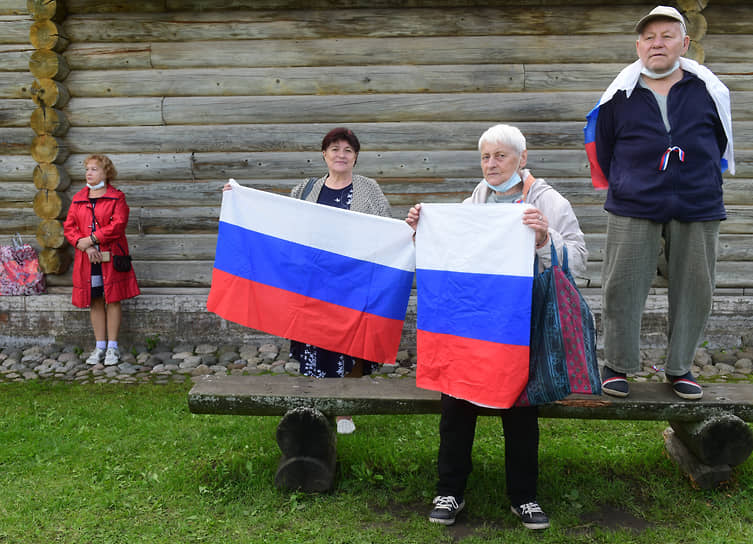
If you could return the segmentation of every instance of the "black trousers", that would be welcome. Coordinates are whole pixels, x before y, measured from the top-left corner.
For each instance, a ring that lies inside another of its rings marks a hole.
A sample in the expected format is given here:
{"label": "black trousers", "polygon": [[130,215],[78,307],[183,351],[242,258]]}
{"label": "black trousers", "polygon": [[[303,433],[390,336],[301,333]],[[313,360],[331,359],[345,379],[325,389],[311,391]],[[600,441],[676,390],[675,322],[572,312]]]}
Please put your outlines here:
{"label": "black trousers", "polygon": [[[479,407],[470,402],[442,394],[442,410],[440,424],[440,442],[438,460],[439,480],[436,495],[462,497],[472,468],[472,450]],[[539,435],[537,407],[516,407],[499,411],[503,426],[505,449],[505,470],[507,493],[512,505],[519,505],[536,500],[538,469],[538,449]]]}

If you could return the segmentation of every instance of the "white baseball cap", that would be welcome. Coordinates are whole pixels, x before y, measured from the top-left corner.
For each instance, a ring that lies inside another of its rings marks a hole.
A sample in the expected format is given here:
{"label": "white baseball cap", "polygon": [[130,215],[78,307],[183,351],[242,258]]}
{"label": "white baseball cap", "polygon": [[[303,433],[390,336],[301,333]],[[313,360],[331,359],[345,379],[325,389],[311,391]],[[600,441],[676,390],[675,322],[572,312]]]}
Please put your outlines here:
{"label": "white baseball cap", "polygon": [[672,7],[659,5],[652,10],[646,15],[639,20],[635,27],[635,31],[640,34],[643,30],[646,24],[655,19],[663,18],[676,20],[681,23],[685,32],[687,32],[685,20],[678,10]]}

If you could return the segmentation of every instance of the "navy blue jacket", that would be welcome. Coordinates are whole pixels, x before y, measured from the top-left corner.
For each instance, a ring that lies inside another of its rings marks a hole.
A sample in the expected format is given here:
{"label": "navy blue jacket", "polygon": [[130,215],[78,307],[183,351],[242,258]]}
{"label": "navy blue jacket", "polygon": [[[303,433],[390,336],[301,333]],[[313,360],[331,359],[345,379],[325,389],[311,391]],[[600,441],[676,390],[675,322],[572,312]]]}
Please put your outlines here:
{"label": "navy blue jacket", "polygon": [[[726,147],[727,140],[714,103],[703,82],[693,74],[684,71],[683,79],[672,86],[668,95],[667,106],[671,132],[666,131],[656,99],[650,90],[637,85],[628,99],[624,91],[618,91],[612,99],[600,107],[597,120],[596,135],[597,160],[610,184],[604,208],[615,215],[647,219],[662,223],[673,219],[687,222],[726,219],[722,190],[721,158]],[[660,165],[664,152],[671,146],[679,146],[685,153],[684,163],[680,161],[677,152],[671,153],[667,169],[662,171]]]}

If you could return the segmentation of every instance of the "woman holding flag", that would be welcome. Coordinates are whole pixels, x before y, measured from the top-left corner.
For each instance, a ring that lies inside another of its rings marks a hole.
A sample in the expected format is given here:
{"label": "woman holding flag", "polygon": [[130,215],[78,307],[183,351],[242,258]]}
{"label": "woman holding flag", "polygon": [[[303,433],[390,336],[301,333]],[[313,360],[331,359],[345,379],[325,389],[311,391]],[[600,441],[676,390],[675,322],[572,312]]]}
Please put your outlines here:
{"label": "woman holding flag", "polygon": [[[575,276],[585,273],[587,254],[584,237],[570,203],[542,179],[537,179],[526,169],[527,155],[525,136],[515,127],[506,125],[494,125],[481,136],[478,145],[484,177],[464,204],[524,203],[532,205],[523,212],[523,223],[534,231],[540,270],[551,265],[551,245],[553,245],[561,259],[566,246],[571,270]],[[479,404],[443,393],[438,461],[439,478],[437,492],[429,518],[431,522],[449,525],[454,523],[457,515],[465,506],[464,495],[465,487],[472,468],[472,450]],[[505,466],[507,491],[513,513],[520,518],[524,526],[530,529],[546,529],[549,525],[549,520],[537,501],[538,451],[539,432],[537,407],[526,406],[499,410],[505,438]],[[421,205],[417,204],[409,210],[406,222],[416,230],[420,216]]]}
{"label": "woman holding flag", "polygon": [[[325,205],[368,214],[391,217],[390,205],[376,181],[353,173],[360,149],[360,142],[352,130],[340,127],[329,131],[324,137],[321,144],[322,157],[327,167],[327,173],[320,177],[314,177],[295,186],[291,192],[291,197]],[[300,374],[322,378],[333,378],[349,376],[358,377],[364,374],[369,374],[377,367],[377,363],[372,362],[297,341],[291,341],[291,356],[300,362]],[[351,417],[337,417],[337,431],[341,434],[350,434],[356,429]],[[224,190],[232,189],[230,184],[225,184]]]}

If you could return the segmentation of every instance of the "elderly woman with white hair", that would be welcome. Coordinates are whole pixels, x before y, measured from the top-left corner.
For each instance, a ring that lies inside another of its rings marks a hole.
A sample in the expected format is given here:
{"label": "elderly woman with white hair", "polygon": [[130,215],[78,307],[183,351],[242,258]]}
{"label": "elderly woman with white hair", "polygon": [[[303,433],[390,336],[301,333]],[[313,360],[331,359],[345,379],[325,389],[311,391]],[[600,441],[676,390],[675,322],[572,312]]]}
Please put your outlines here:
{"label": "elderly woman with white hair", "polygon": [[[532,205],[523,213],[523,223],[535,231],[535,241],[540,270],[551,265],[551,244],[562,259],[563,248],[567,248],[569,265],[573,275],[582,275],[586,270],[587,253],[584,237],[570,203],[544,180],[535,178],[525,167],[527,162],[526,139],[517,127],[500,124],[489,128],[481,137],[478,144],[484,177],[464,204],[525,203]],[[449,525],[454,523],[457,515],[465,506],[464,495],[465,487],[472,468],[472,450],[479,405],[442,393],[441,399],[440,442],[438,458],[438,479],[437,492],[429,518],[431,522]],[[534,406],[499,409],[505,440],[505,463],[507,494],[511,502],[511,510],[528,529],[546,529],[550,521],[537,501],[538,451],[538,409]],[[420,203],[409,210],[406,222],[415,229],[420,217]]]}

